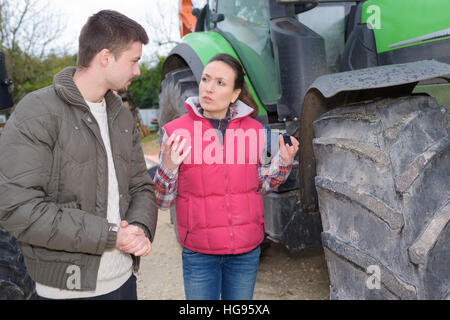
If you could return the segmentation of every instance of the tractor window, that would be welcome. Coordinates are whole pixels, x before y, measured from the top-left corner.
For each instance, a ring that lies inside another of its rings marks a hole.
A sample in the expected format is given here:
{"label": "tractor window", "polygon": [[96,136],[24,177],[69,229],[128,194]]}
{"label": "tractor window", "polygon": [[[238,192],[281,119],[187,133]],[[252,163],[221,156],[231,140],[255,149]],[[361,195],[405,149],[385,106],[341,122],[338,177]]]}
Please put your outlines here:
{"label": "tractor window", "polygon": [[217,28],[228,38],[237,52],[262,102],[267,105],[276,104],[279,97],[279,87],[274,83],[279,83],[277,69],[272,52],[269,31],[269,13],[268,0],[217,0],[217,13],[224,15],[225,19],[217,24]]}

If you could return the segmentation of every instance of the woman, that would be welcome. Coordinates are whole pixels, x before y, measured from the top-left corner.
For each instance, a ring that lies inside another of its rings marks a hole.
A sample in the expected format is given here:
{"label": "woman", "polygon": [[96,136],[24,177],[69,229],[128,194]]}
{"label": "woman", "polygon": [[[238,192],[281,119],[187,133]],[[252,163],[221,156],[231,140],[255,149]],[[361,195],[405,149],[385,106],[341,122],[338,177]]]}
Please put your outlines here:
{"label": "woman", "polygon": [[259,244],[264,240],[263,207],[261,193],[268,193],[285,181],[291,170],[293,159],[298,149],[298,141],[291,136],[292,147],[284,143],[282,136],[279,137],[280,150],[269,168],[262,167],[261,162],[265,141],[265,134],[261,123],[253,119],[258,109],[245,84],[243,70],[239,62],[230,55],[220,54],[212,58],[204,68],[199,87],[199,97],[190,97],[185,104],[188,113],[165,125],[160,154],[160,164],[155,175],[155,189],[158,205],[162,208],[169,208],[175,201],[176,209],[178,239],[183,248],[182,254],[184,285],[187,299],[213,300],[252,299],[260,254]]}

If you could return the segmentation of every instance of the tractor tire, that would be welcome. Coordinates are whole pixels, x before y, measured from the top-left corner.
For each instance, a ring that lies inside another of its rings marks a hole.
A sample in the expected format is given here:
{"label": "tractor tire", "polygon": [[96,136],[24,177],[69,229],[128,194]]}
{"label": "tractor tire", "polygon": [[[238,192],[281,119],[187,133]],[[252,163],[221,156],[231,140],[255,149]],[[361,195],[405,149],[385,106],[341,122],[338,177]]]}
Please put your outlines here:
{"label": "tractor tire", "polygon": [[23,256],[20,251],[18,245],[17,240],[10,235],[6,230],[0,227],[0,300],[25,300],[36,299],[35,285],[27,272]]}
{"label": "tractor tire", "polygon": [[169,122],[177,118],[186,113],[184,103],[186,99],[192,96],[198,96],[198,85],[192,72],[188,67],[176,69],[166,74],[165,78],[161,84],[161,91],[159,95],[159,102],[160,112],[158,121],[159,127],[158,135],[160,140],[162,139],[162,127]]}
{"label": "tractor tire", "polygon": [[[160,114],[158,120],[160,128],[158,132],[160,143],[162,139],[162,127],[169,122],[181,116],[186,113],[186,111],[184,103],[188,97],[198,96],[198,85],[192,72],[188,67],[176,69],[166,74],[165,78],[161,84],[161,90],[159,97]],[[171,222],[174,226],[175,233],[178,240],[178,235],[176,225],[176,215],[175,208],[173,205],[170,209],[170,218]]]}
{"label": "tractor tire", "polygon": [[317,174],[315,179],[323,228],[322,241],[325,251],[331,285],[330,299],[450,299],[450,289],[450,123],[447,109],[438,105],[435,99],[427,96],[411,96],[395,99],[384,99],[336,109],[321,115],[314,123],[315,137],[313,141]]}

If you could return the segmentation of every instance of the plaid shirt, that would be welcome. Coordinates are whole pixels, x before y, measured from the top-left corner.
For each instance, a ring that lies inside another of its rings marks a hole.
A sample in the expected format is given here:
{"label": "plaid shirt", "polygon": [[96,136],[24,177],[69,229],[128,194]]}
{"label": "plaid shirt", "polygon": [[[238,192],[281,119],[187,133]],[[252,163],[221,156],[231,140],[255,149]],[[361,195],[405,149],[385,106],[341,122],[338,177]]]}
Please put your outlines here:
{"label": "plaid shirt", "polygon": [[[174,203],[177,193],[178,169],[170,170],[163,167],[162,158],[163,145],[167,136],[165,132],[161,143],[160,160],[154,179],[155,187],[156,202],[160,209],[165,209],[170,208]],[[279,186],[285,182],[290,173],[292,168],[292,164],[286,166],[282,165],[281,159],[278,153],[271,161],[270,165],[263,165],[260,160],[258,169],[259,175],[259,185],[258,192],[262,194],[267,194],[273,191],[275,187]]]}

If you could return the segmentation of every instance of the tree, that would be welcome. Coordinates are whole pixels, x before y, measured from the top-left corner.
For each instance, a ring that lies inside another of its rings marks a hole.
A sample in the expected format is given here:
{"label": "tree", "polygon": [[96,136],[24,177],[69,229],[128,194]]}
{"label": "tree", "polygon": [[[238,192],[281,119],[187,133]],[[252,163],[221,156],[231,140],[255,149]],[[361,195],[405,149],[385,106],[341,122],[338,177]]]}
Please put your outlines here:
{"label": "tree", "polygon": [[150,57],[145,57],[145,60],[148,61],[149,65],[155,65],[159,62],[160,56],[166,56],[175,45],[180,41],[178,29],[177,1],[172,1],[168,6],[167,1],[164,5],[160,4],[165,0],[155,0],[157,1],[148,2],[149,10],[152,14],[146,16],[146,20],[147,24],[146,29],[149,35],[150,40],[148,45],[152,52],[156,53]]}
{"label": "tree", "polygon": [[50,10],[48,1],[36,0],[0,0],[0,49],[3,50],[7,49],[13,52],[18,50],[31,56],[36,56],[42,59],[48,52],[48,48],[49,44],[60,37],[64,30],[62,22],[62,16],[51,9]]}
{"label": "tree", "polygon": [[[158,100],[162,67],[166,56],[174,46],[180,43],[178,7],[178,1],[172,1],[169,7],[166,0],[155,0],[147,3],[150,8],[151,16],[147,16],[146,20],[147,24],[146,28],[150,36],[150,41],[149,45],[155,53],[152,57],[145,57],[146,63],[141,64],[141,76],[134,80],[129,89],[134,104],[140,108],[158,108],[159,104]],[[207,4],[207,0],[192,0],[193,8],[202,8]],[[161,5],[163,1],[166,3]]]}
{"label": "tree", "polygon": [[53,11],[48,9],[48,3],[40,0],[0,0],[0,50],[6,55],[6,65],[9,77],[13,80],[12,94],[15,104],[27,93],[51,84],[53,75],[67,65],[74,65],[77,57],[64,54],[63,56],[59,57],[47,49],[49,44],[60,36],[64,29],[62,26],[60,16]]}
{"label": "tree", "polygon": [[146,63],[143,63],[140,67],[141,75],[133,81],[128,90],[131,96],[132,103],[137,107],[142,109],[149,108],[158,108],[159,85],[161,76],[162,68],[165,58],[165,57],[158,56],[158,63],[155,67],[148,68]]}
{"label": "tree", "polygon": [[131,85],[130,84],[129,90],[131,95],[132,101],[137,107],[145,109],[146,108],[158,108],[159,85],[161,76],[162,68],[163,62],[164,64],[165,57],[158,57],[159,61],[157,65],[149,69],[145,63],[141,65],[141,76],[135,79]]}
{"label": "tree", "polygon": [[76,55],[64,55],[60,57],[54,54],[50,54],[45,58],[39,58],[30,56],[26,54],[16,55],[15,64],[22,66],[14,69],[12,79],[14,84],[12,90],[14,102],[16,103],[28,93],[35,90],[48,86],[52,84],[54,75],[66,67],[76,65]]}
{"label": "tree", "polygon": [[[179,19],[179,15],[178,0],[175,0],[170,2],[166,0],[154,0],[156,1],[147,2],[146,6],[148,6],[151,13],[151,15],[147,15],[146,20],[147,24],[146,29],[151,36],[149,45],[156,54],[151,57],[144,57],[152,64],[158,63],[160,56],[166,56],[170,51],[174,47],[180,42]],[[192,4],[193,8],[203,8],[206,4],[208,0],[192,0]]]}

